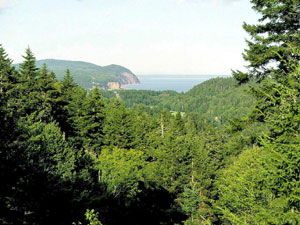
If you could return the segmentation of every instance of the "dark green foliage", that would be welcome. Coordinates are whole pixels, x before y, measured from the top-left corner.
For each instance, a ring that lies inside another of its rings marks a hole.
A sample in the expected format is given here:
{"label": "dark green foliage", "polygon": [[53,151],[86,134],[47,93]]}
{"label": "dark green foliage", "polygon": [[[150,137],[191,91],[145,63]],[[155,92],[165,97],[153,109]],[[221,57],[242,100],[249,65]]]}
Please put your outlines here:
{"label": "dark green foliage", "polygon": [[299,56],[293,52],[290,46],[291,42],[294,46],[299,46],[299,30],[300,26],[299,21],[300,16],[299,9],[299,0],[251,0],[253,7],[252,7],[260,16],[259,23],[255,25],[244,23],[243,28],[247,31],[251,38],[250,40],[247,40],[248,48],[244,53],[244,59],[249,62],[248,69],[249,69],[248,73],[244,73],[237,71],[233,73],[234,77],[241,83],[247,82],[253,77],[259,80],[262,80],[267,77],[276,77],[283,76],[288,72],[292,70],[286,62],[287,60],[295,62],[299,61]]}
{"label": "dark green foliage", "polygon": [[28,115],[36,111],[41,108],[41,106],[43,103],[42,97],[39,93],[38,76],[38,69],[35,64],[35,58],[33,54],[29,48],[27,48],[25,54],[25,56],[23,56],[24,60],[20,65],[19,68],[19,80],[18,78],[19,85],[17,86],[19,93],[19,97],[20,97],[18,105],[18,112],[21,116]]}
{"label": "dark green foliage", "polygon": [[81,88],[74,82],[69,70],[67,70],[63,80],[61,82],[61,88],[60,86],[61,92],[59,97],[57,100],[56,109],[56,113],[54,117],[56,121],[58,121],[60,126],[62,130],[68,137],[75,136],[77,131],[76,128],[76,122],[80,107],[82,103],[86,96],[86,92]]}
{"label": "dark green foliage", "polygon": [[98,89],[93,89],[95,90],[91,91],[82,104],[82,108],[77,121],[78,126],[77,127],[79,134],[83,139],[82,141],[85,149],[89,151],[100,153],[100,148],[103,144],[104,126],[105,110],[104,101]]}

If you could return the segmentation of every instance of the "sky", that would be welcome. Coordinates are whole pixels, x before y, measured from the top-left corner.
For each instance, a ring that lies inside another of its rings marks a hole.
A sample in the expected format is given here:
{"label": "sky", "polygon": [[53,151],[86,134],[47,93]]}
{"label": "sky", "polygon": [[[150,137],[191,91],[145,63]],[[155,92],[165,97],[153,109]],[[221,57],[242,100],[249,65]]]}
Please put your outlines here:
{"label": "sky", "polygon": [[258,16],[251,8],[249,0],[0,0],[0,42],[12,60],[16,63],[22,62],[25,49],[29,46],[37,59],[45,59],[50,58],[91,62],[102,66],[113,64],[125,66],[137,74],[213,74],[220,75],[231,74],[231,69],[242,69],[247,64],[243,61],[242,52],[246,47],[245,38],[249,38],[242,27],[244,21],[251,24],[257,23]]}

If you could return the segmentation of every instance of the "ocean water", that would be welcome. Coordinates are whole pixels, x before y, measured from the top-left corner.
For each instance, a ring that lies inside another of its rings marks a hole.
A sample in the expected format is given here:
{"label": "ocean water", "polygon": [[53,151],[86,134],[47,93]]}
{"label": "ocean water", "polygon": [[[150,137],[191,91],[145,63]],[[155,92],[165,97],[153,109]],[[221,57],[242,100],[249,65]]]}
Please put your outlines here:
{"label": "ocean water", "polygon": [[132,85],[127,85],[122,88],[126,89],[147,90],[158,90],[156,91],[163,90],[173,90],[179,92],[185,92],[189,90],[195,86],[209,79],[219,77],[229,77],[229,75],[137,75],[137,76],[142,84]]}

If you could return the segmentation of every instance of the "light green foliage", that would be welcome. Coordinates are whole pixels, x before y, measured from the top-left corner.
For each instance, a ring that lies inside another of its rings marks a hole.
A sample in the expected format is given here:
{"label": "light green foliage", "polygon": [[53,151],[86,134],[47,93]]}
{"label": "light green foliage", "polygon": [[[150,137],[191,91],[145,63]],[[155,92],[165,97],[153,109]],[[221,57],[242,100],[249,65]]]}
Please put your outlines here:
{"label": "light green foliage", "polygon": [[143,152],[135,150],[128,150],[115,148],[113,149],[103,149],[101,153],[97,159],[97,163],[96,167],[100,172],[99,181],[107,184],[108,191],[115,196],[123,196],[132,197],[136,195],[139,191],[139,182],[144,182],[145,180],[144,168],[146,164],[145,160],[145,156]]}
{"label": "light green foliage", "polygon": [[277,166],[281,159],[281,155],[269,149],[256,148],[244,151],[233,164],[228,169],[224,170],[221,178],[218,183],[220,198],[216,207],[221,209],[225,221],[230,221],[231,224],[296,224],[300,217],[295,213],[288,209],[288,199],[286,195],[282,195],[274,192],[279,175]]}
{"label": "light green foliage", "polygon": [[183,191],[183,186],[189,182],[189,175],[191,171],[190,164],[191,166],[191,158],[195,148],[196,148],[195,141],[191,134],[187,136],[180,135],[182,127],[172,127],[172,123],[168,126],[166,119],[165,122],[165,132],[163,137],[160,132],[156,135],[160,135],[155,139],[155,141],[152,145],[151,151],[148,152],[152,159],[151,166],[153,178],[156,182],[171,192],[177,193]]}
{"label": "light green foliage", "polygon": [[[99,220],[99,214],[97,211],[96,213],[94,209],[88,210],[90,209],[87,209],[85,214],[86,220],[87,221],[89,222],[88,225],[103,225]],[[82,225],[82,223],[80,222],[76,223],[74,222],[71,224],[76,225]]]}
{"label": "light green foliage", "polygon": [[88,221],[89,221],[89,225],[102,225],[101,221],[100,223],[98,216],[99,218],[99,213],[94,213],[96,212],[92,209],[93,210],[87,210],[85,214],[87,222]]}
{"label": "light green foliage", "polygon": [[190,218],[186,223],[186,224],[191,225],[193,225],[200,222],[199,221],[198,218],[195,218],[196,216],[201,203],[201,192],[199,188],[195,187],[195,186],[191,181],[191,187],[185,187],[182,195],[182,199],[181,206],[184,211]]}

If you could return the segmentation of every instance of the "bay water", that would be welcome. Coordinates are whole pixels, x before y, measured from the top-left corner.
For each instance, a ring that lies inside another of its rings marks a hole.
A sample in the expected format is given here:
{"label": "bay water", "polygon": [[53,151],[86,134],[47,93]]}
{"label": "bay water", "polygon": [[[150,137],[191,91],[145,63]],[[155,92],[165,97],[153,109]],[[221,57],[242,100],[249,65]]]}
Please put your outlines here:
{"label": "bay water", "polygon": [[215,78],[218,77],[229,77],[229,75],[160,75],[157,74],[153,75],[137,75],[141,83],[142,84],[126,85],[121,87],[124,89],[147,90],[154,90],[158,91],[169,90],[173,90],[179,92],[185,92],[189,90],[195,86],[209,79]]}

